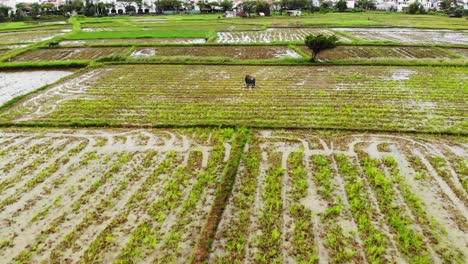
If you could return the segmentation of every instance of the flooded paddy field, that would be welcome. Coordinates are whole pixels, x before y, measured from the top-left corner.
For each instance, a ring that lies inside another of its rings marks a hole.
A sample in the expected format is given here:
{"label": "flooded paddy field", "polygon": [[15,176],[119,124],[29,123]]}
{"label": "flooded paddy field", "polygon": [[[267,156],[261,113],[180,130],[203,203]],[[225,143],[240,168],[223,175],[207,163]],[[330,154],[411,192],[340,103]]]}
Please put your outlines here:
{"label": "flooded paddy field", "polygon": [[81,48],[64,48],[42,49],[38,49],[27,52],[19,55],[12,59],[12,61],[20,62],[33,61],[43,61],[66,60],[92,60],[107,56],[119,54],[125,54],[130,49],[127,47],[85,47]]}
{"label": "flooded paddy field", "polygon": [[286,58],[300,58],[301,56],[295,52],[295,51],[284,46],[210,46],[198,46],[194,47],[142,47],[136,48],[134,52],[129,56],[133,58],[142,58],[158,56],[183,56],[206,57],[226,57],[234,59],[246,60],[247,59],[263,59]]}
{"label": "flooded paddy field", "polygon": [[[368,262],[373,261],[407,263],[423,258],[430,262],[462,263],[467,261],[467,174],[468,141],[459,137],[418,135],[333,133],[296,130],[254,130],[249,133],[234,129],[54,129],[2,128],[0,132],[0,225],[2,229],[0,255],[5,262],[45,262],[56,260],[67,262],[91,262],[97,259],[107,262],[159,263],[180,262],[205,255],[206,262],[231,261],[262,262]],[[224,210],[212,210],[220,204],[216,195],[226,183],[225,172],[226,164],[235,164],[232,192],[222,204]],[[210,218],[221,218],[219,225],[210,228]],[[210,243],[204,235],[210,229]]]}
{"label": "flooded paddy field", "polygon": [[333,30],[346,32],[351,34],[356,37],[370,41],[389,41],[401,43],[420,44],[445,44],[468,45],[468,31],[464,30],[454,31],[456,30],[433,29],[402,28],[401,28],[333,28]]}
{"label": "flooded paddy field", "polygon": [[95,45],[118,44],[155,44],[159,43],[178,44],[201,44],[206,42],[206,40],[202,38],[141,38],[137,39],[101,39],[79,40],[69,40],[61,41],[59,45],[66,46],[72,46],[91,45]]}
{"label": "flooded paddy field", "polygon": [[[310,34],[316,34],[321,33],[327,35],[333,35],[333,32],[327,29],[317,28],[270,28],[263,31],[249,31],[227,32],[217,32],[217,37],[215,42],[220,43],[260,43],[283,42],[303,42],[306,36]],[[350,41],[347,37],[339,36],[337,37],[342,41]]]}
{"label": "flooded paddy field", "polygon": [[[16,123],[35,121],[57,123],[93,122],[100,123],[143,125],[196,124],[282,127],[335,128],[441,132],[467,132],[465,110],[468,99],[465,88],[468,78],[467,68],[461,67],[339,66],[289,66],[287,71],[281,66],[227,66],[205,65],[141,65],[117,65],[89,69],[81,74],[49,88],[0,112],[0,120]],[[253,89],[246,89],[243,79],[247,73],[256,76],[257,86]]]}
{"label": "flooded paddy field", "polygon": [[38,30],[32,31],[4,32],[0,32],[0,43],[4,44],[29,43],[41,41],[49,39],[59,35],[64,34],[70,31],[70,29],[65,29],[61,30]]}
{"label": "flooded paddy field", "polygon": [[33,71],[0,71],[0,105],[1,105],[15,97],[22,95],[37,89],[47,84],[53,83],[60,79],[73,73],[73,71],[69,70],[37,70]]}
{"label": "flooded paddy field", "polygon": [[[326,50],[320,53],[318,57],[319,60],[329,60],[352,59],[388,58],[409,59],[438,58],[449,59],[454,58],[454,57],[443,49],[428,47],[411,47],[403,46],[399,47],[391,46],[339,46],[334,49]],[[301,46],[301,50],[311,55],[311,51],[305,46]],[[452,51],[452,48],[447,50]]]}

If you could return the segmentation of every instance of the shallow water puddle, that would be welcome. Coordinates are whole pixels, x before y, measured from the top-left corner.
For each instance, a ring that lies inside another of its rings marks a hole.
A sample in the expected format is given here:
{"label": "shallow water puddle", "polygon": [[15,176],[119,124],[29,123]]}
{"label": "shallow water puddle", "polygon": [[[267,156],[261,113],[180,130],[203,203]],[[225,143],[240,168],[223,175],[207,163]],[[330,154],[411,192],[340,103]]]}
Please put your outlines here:
{"label": "shallow water puddle", "polygon": [[60,79],[73,73],[73,71],[18,71],[16,72],[0,72],[0,105],[15,97],[22,95],[39,88],[47,84],[50,84]]}

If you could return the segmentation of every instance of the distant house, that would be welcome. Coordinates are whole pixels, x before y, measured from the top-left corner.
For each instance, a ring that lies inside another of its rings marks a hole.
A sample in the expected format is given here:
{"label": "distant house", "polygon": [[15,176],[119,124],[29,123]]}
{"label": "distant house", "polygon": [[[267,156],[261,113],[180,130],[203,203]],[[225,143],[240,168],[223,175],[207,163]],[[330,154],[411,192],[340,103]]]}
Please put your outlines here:
{"label": "distant house", "polygon": [[301,11],[299,10],[289,10],[285,12],[290,16],[301,16]]}

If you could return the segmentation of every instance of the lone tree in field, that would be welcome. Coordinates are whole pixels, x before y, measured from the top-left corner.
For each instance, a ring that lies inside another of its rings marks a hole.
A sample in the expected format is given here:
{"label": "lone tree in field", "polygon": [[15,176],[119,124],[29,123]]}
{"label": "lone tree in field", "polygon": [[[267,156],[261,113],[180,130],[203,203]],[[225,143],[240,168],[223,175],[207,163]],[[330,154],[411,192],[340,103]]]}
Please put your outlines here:
{"label": "lone tree in field", "polygon": [[311,61],[314,62],[318,54],[323,51],[327,49],[332,49],[336,47],[338,43],[338,38],[334,35],[330,36],[322,35],[324,34],[319,34],[317,35],[308,35],[305,40],[305,44],[312,52],[312,54]]}

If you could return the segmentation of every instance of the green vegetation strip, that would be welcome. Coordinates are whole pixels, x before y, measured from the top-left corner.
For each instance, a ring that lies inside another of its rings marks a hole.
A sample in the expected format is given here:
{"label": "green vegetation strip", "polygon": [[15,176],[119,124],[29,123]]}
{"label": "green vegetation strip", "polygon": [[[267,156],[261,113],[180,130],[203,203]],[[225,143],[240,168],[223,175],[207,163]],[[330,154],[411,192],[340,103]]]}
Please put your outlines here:
{"label": "green vegetation strip", "polygon": [[231,194],[238,168],[244,146],[250,136],[250,131],[243,128],[237,131],[234,135],[232,143],[232,146],[229,158],[222,175],[221,181],[217,190],[214,204],[208,216],[208,220],[202,230],[197,243],[194,249],[194,255],[192,263],[203,263],[207,260],[214,237],[226,205]]}
{"label": "green vegetation strip", "polygon": [[86,32],[80,32],[66,37],[65,39],[75,40],[98,39],[116,39],[120,38],[124,39],[129,38],[203,38],[208,37],[214,34],[214,31],[204,30],[153,30],[135,31],[108,31]]}

